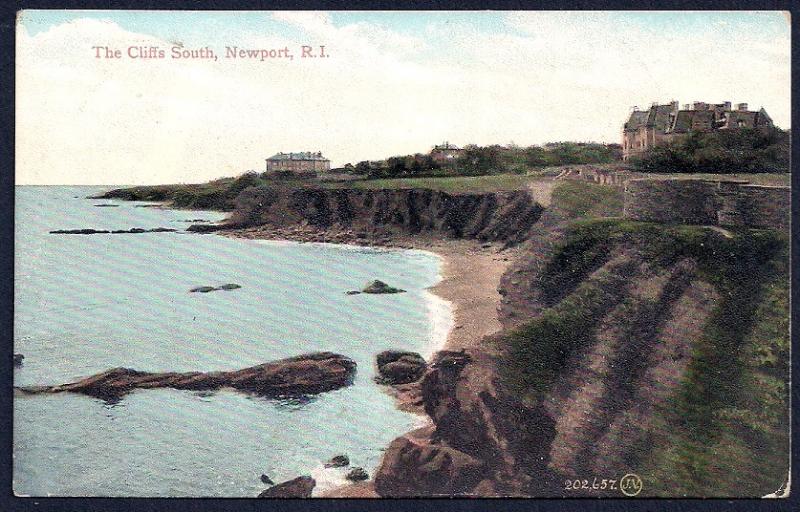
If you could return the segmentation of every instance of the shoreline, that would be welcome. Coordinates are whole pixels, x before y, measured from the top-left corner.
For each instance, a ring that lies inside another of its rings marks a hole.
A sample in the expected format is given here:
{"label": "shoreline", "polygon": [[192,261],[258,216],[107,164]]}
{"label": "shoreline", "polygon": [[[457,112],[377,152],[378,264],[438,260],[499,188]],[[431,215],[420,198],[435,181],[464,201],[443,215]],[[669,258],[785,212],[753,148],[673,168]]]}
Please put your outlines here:
{"label": "shoreline", "polygon": [[[276,229],[260,226],[256,228],[233,229],[214,232],[225,237],[243,239],[345,245],[383,249],[402,249],[426,252],[440,258],[440,279],[426,290],[439,300],[446,302],[450,307],[452,320],[443,343],[432,342],[431,355],[441,350],[457,350],[475,347],[483,337],[500,331],[502,327],[498,318],[498,311],[502,298],[498,291],[501,278],[508,268],[517,252],[516,248],[503,248],[502,244],[463,239],[446,239],[423,235],[396,234],[364,238],[356,236],[351,231],[313,230],[308,228]],[[433,308],[429,304],[429,311],[434,315]]]}
{"label": "shoreline", "polygon": [[[501,278],[513,261],[517,251],[513,248],[503,248],[501,244],[482,243],[474,240],[436,238],[422,235],[384,235],[366,238],[344,231],[297,229],[273,229],[261,227],[219,231],[215,233],[230,238],[308,243],[328,243],[378,248],[415,250],[431,253],[440,260],[439,280],[425,291],[431,294],[428,310],[433,324],[431,329],[432,341],[430,347],[423,356],[428,360],[438,351],[475,348],[484,337],[502,330],[498,315],[502,299],[498,289]],[[398,409],[418,416],[419,422],[415,429],[432,423],[422,407],[420,386],[417,382],[405,385],[385,387],[385,391],[392,396]],[[365,482],[348,482],[344,485],[324,490],[314,496],[326,498],[372,498],[381,497],[374,491],[372,478]],[[436,331],[442,327],[436,325],[439,307],[447,307],[450,312],[445,334]]]}

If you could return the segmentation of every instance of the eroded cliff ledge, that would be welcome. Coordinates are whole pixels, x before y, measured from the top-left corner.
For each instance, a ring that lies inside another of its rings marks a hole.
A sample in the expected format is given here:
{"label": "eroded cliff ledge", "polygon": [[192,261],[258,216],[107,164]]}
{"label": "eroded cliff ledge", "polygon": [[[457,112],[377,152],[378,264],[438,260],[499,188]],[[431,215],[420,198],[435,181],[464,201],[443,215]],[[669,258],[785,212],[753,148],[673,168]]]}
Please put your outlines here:
{"label": "eroded cliff ledge", "polygon": [[227,222],[218,226],[196,225],[190,227],[190,231],[206,231],[263,226],[286,227],[296,225],[304,225],[322,229],[345,228],[364,233],[391,232],[412,234],[432,233],[454,238],[465,238],[514,244],[525,240],[544,209],[526,191],[451,194],[446,192],[423,189],[374,190],[364,189],[333,189],[311,188],[283,189],[267,187],[245,189],[235,200],[236,205]]}

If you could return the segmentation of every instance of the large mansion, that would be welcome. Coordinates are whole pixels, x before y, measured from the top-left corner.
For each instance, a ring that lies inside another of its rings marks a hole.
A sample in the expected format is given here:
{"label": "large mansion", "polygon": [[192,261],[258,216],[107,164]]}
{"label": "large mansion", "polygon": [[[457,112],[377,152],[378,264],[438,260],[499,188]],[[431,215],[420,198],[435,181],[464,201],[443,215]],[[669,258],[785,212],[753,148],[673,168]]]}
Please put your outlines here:
{"label": "large mansion", "polygon": [[322,172],[330,170],[330,160],[322,156],[322,152],[311,152],[285,153],[281,152],[266,159],[266,172]]}
{"label": "large mansion", "polygon": [[700,102],[685,104],[681,110],[676,100],[669,104],[663,105],[654,104],[647,110],[640,110],[634,107],[628,120],[624,125],[622,146],[623,150],[623,160],[627,160],[654,146],[663,144],[692,132],[705,132],[719,130],[742,128],[753,128],[763,126],[772,126],[772,120],[763,108],[757,111],[748,110],[748,103],[739,103],[734,110],[731,103],[711,104]]}

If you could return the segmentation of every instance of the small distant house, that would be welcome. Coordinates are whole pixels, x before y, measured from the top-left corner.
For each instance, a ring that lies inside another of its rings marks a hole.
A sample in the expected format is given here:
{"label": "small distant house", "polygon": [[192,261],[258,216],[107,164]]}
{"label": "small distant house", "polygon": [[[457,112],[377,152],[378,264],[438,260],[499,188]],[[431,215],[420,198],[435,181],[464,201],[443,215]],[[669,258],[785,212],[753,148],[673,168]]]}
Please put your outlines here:
{"label": "small distant house", "polygon": [[330,170],[330,160],[322,156],[322,152],[306,152],[286,153],[280,152],[266,159],[266,172],[294,172],[298,173],[317,172],[325,172]]}
{"label": "small distant house", "polygon": [[430,154],[434,161],[440,164],[447,164],[452,162],[463,155],[464,150],[445,141],[443,144],[434,146]]}
{"label": "small distant house", "polygon": [[773,126],[772,120],[763,108],[758,111],[749,111],[747,103],[739,103],[733,109],[730,102],[715,104],[700,102],[685,104],[681,110],[677,101],[664,105],[654,104],[647,110],[640,110],[635,106],[623,128],[623,160],[627,160],[640,154],[652,147],[670,142],[691,132],[707,132],[719,130]]}

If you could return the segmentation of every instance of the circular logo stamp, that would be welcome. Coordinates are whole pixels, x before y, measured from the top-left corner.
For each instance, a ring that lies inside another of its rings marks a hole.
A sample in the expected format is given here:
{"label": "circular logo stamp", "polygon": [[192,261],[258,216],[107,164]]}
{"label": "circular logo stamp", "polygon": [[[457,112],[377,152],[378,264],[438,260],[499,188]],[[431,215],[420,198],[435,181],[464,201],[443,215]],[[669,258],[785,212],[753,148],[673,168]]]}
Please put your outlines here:
{"label": "circular logo stamp", "polygon": [[643,486],[641,478],[638,475],[631,473],[624,475],[620,480],[620,484],[619,482],[621,492],[625,495],[631,497],[638,495],[641,491]]}

